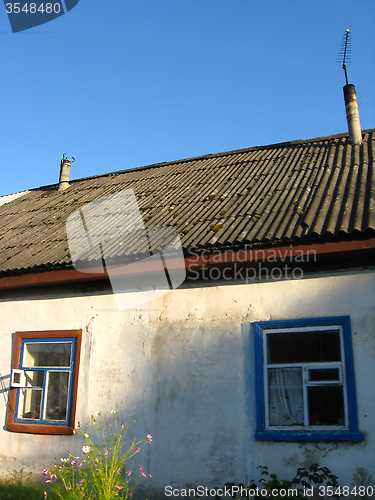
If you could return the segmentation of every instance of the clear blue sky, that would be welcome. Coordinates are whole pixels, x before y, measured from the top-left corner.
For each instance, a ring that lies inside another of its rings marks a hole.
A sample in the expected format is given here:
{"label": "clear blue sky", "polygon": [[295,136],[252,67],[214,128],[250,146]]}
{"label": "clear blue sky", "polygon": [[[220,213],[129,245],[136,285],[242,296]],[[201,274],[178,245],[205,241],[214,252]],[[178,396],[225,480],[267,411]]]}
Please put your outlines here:
{"label": "clear blue sky", "polygon": [[356,85],[362,129],[375,128],[375,0],[298,0],[80,0],[79,4],[67,14],[47,24],[13,35],[3,4],[0,5],[1,81],[0,195],[58,182],[60,160],[63,153],[77,160],[72,164],[71,177],[78,178],[160,162],[254,146],[347,132],[342,89],[345,82],[342,66],[336,62],[345,30],[349,27],[352,37],[352,63],[348,65],[349,82]]}

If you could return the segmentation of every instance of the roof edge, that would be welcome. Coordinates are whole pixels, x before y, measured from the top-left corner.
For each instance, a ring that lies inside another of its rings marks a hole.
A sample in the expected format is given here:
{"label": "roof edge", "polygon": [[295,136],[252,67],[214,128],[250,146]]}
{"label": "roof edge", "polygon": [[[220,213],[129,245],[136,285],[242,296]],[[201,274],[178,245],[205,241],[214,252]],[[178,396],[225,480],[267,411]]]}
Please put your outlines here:
{"label": "roof edge", "polygon": [[[228,252],[227,248],[217,253],[217,250],[206,251],[196,259],[195,255],[193,261],[191,257],[184,255],[184,266],[186,270],[203,266],[226,264],[238,262],[244,265],[268,260],[269,255],[273,256],[271,262],[276,263],[274,255],[279,255],[283,263],[287,257],[293,258],[297,255],[334,256],[342,255],[342,256],[371,251],[375,250],[375,236],[366,239],[358,240],[317,241],[301,242],[295,245],[285,244],[274,247],[245,248],[245,250],[238,249]],[[76,270],[73,266],[61,268],[27,269],[17,272],[0,273],[0,290],[33,286],[43,286],[61,283],[72,283],[103,280],[108,280],[108,274],[94,266],[90,272],[83,273]],[[155,271],[151,265],[151,269],[144,269],[145,274]]]}

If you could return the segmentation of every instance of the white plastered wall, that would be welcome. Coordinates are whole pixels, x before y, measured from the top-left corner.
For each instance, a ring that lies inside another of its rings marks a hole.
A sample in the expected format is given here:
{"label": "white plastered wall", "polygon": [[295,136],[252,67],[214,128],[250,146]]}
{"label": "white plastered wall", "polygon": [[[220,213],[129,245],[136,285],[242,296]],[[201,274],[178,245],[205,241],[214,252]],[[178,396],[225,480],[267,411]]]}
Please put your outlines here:
{"label": "white plastered wall", "polygon": [[[373,471],[375,464],[375,402],[373,382],[375,378],[375,273],[362,271],[339,275],[242,285],[238,284],[223,284],[191,287],[175,290],[156,301],[142,305],[139,309],[117,311],[113,294],[68,294],[40,296],[37,289],[27,291],[17,300],[9,300],[3,294],[0,303],[0,369],[5,386],[9,385],[12,332],[27,330],[83,329],[77,412],[77,419],[85,424],[92,413],[116,410],[120,420],[129,423],[136,419],[133,429],[140,439],[151,433],[154,439],[152,445],[145,448],[140,459],[152,476],[153,489],[163,495],[165,485],[176,487],[221,486],[228,481],[245,481],[258,474],[257,466],[266,465],[280,476],[292,477],[298,467],[318,463],[328,467],[349,486],[355,468],[361,466]],[[353,338],[359,429],[366,435],[363,443],[285,443],[255,441],[255,393],[254,350],[250,326],[253,321],[335,316],[350,315]],[[77,436],[41,436],[12,433],[5,430],[7,391],[1,390],[4,396],[0,401],[1,430],[0,471],[22,469],[38,472],[61,453],[77,452],[83,444]]]}

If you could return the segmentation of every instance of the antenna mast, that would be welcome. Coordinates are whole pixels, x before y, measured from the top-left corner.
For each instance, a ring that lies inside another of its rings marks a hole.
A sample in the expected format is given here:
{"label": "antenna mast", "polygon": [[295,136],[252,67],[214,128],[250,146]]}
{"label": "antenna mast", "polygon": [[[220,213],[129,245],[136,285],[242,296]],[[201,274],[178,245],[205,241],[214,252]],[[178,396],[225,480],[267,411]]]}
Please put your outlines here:
{"label": "antenna mast", "polygon": [[350,62],[351,58],[351,53],[349,33],[349,29],[347,29],[344,38],[339,56],[342,57],[342,67],[344,70],[346,82],[347,86],[348,84],[348,78],[346,64],[348,62]]}
{"label": "antenna mast", "polygon": [[347,29],[345,34],[340,53],[340,58],[342,58],[342,67],[345,74],[346,84],[343,88],[349,134],[350,142],[354,145],[360,145],[362,141],[362,137],[361,130],[355,86],[348,83],[348,78],[346,65],[351,59],[349,29]]}

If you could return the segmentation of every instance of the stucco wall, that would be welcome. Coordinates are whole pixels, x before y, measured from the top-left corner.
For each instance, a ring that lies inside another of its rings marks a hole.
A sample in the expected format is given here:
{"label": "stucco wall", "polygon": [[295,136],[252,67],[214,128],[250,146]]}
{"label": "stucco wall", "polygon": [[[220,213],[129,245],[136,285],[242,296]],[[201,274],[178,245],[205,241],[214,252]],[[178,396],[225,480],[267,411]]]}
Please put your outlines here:
{"label": "stucco wall", "polygon": [[[226,284],[178,289],[136,310],[117,311],[112,293],[92,293],[89,288],[57,289],[47,292],[26,290],[0,297],[0,369],[5,385],[9,385],[12,332],[25,330],[84,329],[81,359],[77,413],[77,420],[86,423],[91,413],[117,410],[120,420],[130,422],[135,419],[134,433],[141,439],[151,432],[155,441],[139,457],[152,476],[152,486],[162,494],[167,484],[179,488],[186,486],[221,486],[228,481],[244,481],[258,475],[257,466],[264,465],[284,476],[292,476],[298,467],[317,462],[328,467],[350,486],[354,469],[361,466],[374,471],[375,461],[375,402],[373,382],[375,378],[375,274],[370,272],[354,272],[342,275],[308,278],[300,280],[251,284]],[[351,315],[357,396],[359,428],[365,435],[365,441],[361,443],[276,443],[255,440],[255,384],[253,339],[250,326],[253,321]],[[7,392],[3,390],[0,406],[1,430],[0,470],[19,469],[39,471],[62,452],[78,451],[82,445],[77,436],[41,436],[11,433],[5,430]]]}

